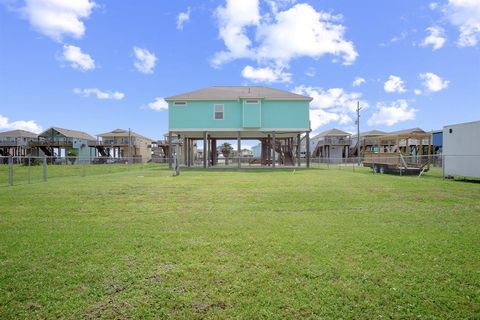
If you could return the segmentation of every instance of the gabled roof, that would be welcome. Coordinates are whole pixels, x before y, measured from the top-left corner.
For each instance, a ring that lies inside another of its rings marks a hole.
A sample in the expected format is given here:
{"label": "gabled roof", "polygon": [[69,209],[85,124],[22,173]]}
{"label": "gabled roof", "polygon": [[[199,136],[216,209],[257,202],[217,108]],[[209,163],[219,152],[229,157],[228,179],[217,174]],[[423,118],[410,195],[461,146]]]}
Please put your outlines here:
{"label": "gabled roof", "polygon": [[312,138],[311,139],[311,140],[318,139],[323,137],[332,136],[351,136],[351,134],[347,132],[334,128],[320,133]]}
{"label": "gabled roof", "polygon": [[[112,137],[128,137],[129,135],[129,131],[124,129],[116,129],[110,132],[100,134],[96,135],[103,138]],[[147,137],[141,135],[131,130],[130,131],[130,136],[135,137],[141,138],[147,140],[149,140],[154,143],[155,139],[151,139]]]}
{"label": "gabled roof", "polygon": [[56,127],[52,127],[39,134],[40,137],[50,138],[51,137],[49,133],[52,129],[58,132],[66,137],[70,138],[74,138],[87,140],[94,141],[96,140],[96,138],[82,131],[80,131],[68,129]]}
{"label": "gabled roof", "polygon": [[[361,132],[360,135],[362,137],[369,137],[380,136],[388,134],[389,133],[379,130],[371,130],[369,131]],[[352,135],[352,137],[356,137],[357,135],[356,133]]]}
{"label": "gabled roof", "polygon": [[425,131],[420,128],[416,127],[417,128],[413,128],[396,131],[386,133],[386,135],[400,135],[404,134],[421,133],[426,133]]}
{"label": "gabled roof", "polygon": [[38,135],[32,132],[24,130],[12,130],[8,131],[0,132],[0,137],[20,137],[37,138],[38,136]]}
{"label": "gabled roof", "polygon": [[185,100],[237,100],[243,98],[256,98],[268,100],[292,100],[311,101],[312,97],[305,96],[282,90],[263,86],[214,86],[165,98],[166,101]]}

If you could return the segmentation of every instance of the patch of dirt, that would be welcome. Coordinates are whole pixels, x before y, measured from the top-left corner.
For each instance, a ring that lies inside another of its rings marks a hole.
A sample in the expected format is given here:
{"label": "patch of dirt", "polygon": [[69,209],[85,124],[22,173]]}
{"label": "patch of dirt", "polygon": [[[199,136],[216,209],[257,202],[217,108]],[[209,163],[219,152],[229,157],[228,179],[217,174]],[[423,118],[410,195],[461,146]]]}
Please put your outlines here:
{"label": "patch of dirt", "polygon": [[218,303],[210,304],[198,303],[192,305],[192,309],[197,313],[202,313],[206,312],[211,309],[219,309],[224,310],[226,307],[226,303],[224,302],[216,302]]}
{"label": "patch of dirt", "polygon": [[156,274],[149,275],[144,278],[147,280],[149,280],[154,282],[158,282],[162,280],[163,280],[164,277],[162,275],[155,273]]}
{"label": "patch of dirt", "polygon": [[91,307],[86,313],[84,317],[86,319],[97,319],[101,318],[122,319],[133,319],[128,314],[132,306],[127,302],[120,300],[114,296],[112,297],[108,297],[100,301]]}

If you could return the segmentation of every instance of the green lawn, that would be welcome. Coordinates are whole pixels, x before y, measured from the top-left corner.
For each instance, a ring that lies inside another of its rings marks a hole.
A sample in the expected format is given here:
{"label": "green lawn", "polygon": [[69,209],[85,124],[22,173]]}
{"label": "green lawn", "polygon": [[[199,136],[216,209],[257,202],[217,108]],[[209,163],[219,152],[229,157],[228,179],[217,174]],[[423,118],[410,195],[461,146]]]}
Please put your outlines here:
{"label": "green lawn", "polygon": [[367,171],[349,169],[271,170],[185,170],[176,178],[165,167],[151,165],[106,174],[66,176],[42,182],[0,188],[0,319],[65,318],[294,318],[399,318],[478,319],[480,315],[480,184],[443,180],[434,171],[421,178],[371,174]]}

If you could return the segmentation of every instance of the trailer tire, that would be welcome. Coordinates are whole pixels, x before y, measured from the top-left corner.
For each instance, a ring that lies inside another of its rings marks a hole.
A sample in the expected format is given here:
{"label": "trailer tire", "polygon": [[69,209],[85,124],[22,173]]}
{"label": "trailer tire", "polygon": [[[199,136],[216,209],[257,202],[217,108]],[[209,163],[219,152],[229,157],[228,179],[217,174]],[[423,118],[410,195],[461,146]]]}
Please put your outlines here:
{"label": "trailer tire", "polygon": [[380,174],[384,174],[385,172],[385,167],[384,166],[380,166],[379,171]]}
{"label": "trailer tire", "polygon": [[378,173],[379,171],[379,169],[377,165],[373,165],[372,169],[373,171],[373,173]]}

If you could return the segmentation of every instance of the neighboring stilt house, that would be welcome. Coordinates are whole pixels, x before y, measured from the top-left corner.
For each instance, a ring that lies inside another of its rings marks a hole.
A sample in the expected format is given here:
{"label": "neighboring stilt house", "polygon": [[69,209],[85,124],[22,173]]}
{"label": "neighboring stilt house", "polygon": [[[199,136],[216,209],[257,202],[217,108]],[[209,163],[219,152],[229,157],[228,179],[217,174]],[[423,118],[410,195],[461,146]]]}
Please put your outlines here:
{"label": "neighboring stilt house", "polygon": [[[361,132],[360,135],[360,149],[361,155],[366,151],[371,151],[373,146],[374,146],[374,138],[379,137],[387,134],[388,133],[383,131],[377,130],[369,130],[371,131]],[[358,138],[356,134],[352,135],[350,150],[350,154],[349,152],[350,157],[357,157],[357,150],[358,152],[357,146]]]}
{"label": "neighboring stilt house", "polygon": [[319,134],[312,138],[311,140],[314,147],[312,155],[315,159],[316,158],[328,159],[334,162],[342,162],[344,159],[349,157],[349,150],[351,143],[351,134],[347,132],[337,129],[330,129]]}
{"label": "neighboring stilt house", "polygon": [[[256,140],[261,142],[260,163],[265,166],[286,165],[300,165],[300,137],[303,133],[309,139],[309,104],[312,98],[268,87],[254,86],[218,86],[203,89],[170,97],[165,99],[169,105],[169,133],[170,137],[177,135],[182,146],[184,157],[184,162],[189,166],[193,164],[193,146],[196,141],[203,141],[203,167],[217,165],[217,140],[238,140],[235,147],[237,154],[241,154],[241,140]],[[170,156],[174,148],[168,148]],[[309,165],[309,156],[306,163]],[[240,166],[240,158],[237,165]]]}
{"label": "neighboring stilt house", "polygon": [[130,159],[135,163],[143,163],[150,162],[152,158],[152,145],[156,140],[148,138],[130,130],[116,129],[110,132],[104,133],[97,135],[102,139],[97,144],[103,151],[103,155],[127,161]]}
{"label": "neighboring stilt house", "polygon": [[[0,132],[0,156],[24,157],[31,154],[30,143],[32,141],[36,141],[39,136],[35,133],[23,130],[12,130],[10,131]],[[19,160],[18,158],[15,160]]]}
{"label": "neighboring stilt house", "polygon": [[58,157],[67,157],[70,150],[77,155],[74,157],[70,157],[71,159],[75,158],[74,163],[89,163],[92,159],[96,157],[96,138],[84,132],[80,131],[56,127],[51,127],[38,135],[37,141],[30,141],[30,147],[37,149],[37,153],[41,152],[51,159]]}

